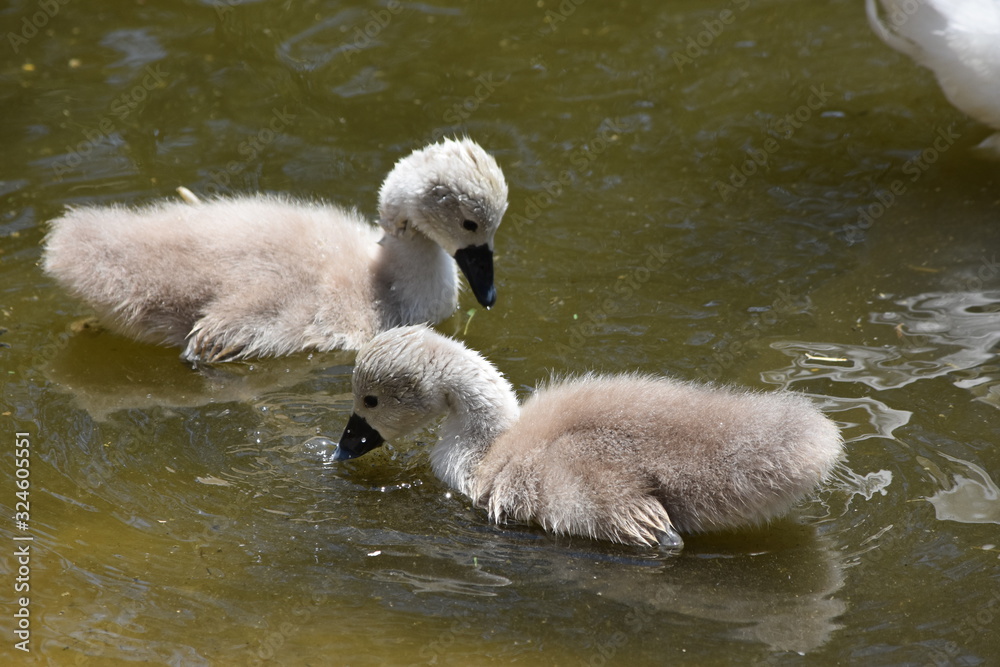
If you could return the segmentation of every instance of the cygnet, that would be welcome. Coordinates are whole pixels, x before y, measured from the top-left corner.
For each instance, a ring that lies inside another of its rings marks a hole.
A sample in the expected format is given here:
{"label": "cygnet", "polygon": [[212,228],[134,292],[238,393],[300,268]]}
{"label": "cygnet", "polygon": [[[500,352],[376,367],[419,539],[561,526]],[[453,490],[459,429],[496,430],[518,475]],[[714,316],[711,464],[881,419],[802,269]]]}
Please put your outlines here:
{"label": "cygnet", "polygon": [[780,515],[824,481],[844,454],[838,427],[803,395],[785,391],[763,393],[636,374],[604,376],[592,375],[549,382],[520,406],[511,385],[482,355],[423,326],[410,326],[381,333],[359,351],[352,379],[354,409],[333,458],[340,460],[356,458],[443,415],[439,440],[429,453],[434,474],[487,510],[492,521],[534,523],[557,533],[679,550],[683,542],[679,534],[754,526]]}
{"label": "cygnet", "polygon": [[489,309],[496,301],[493,267],[494,237],[506,208],[508,191],[503,173],[494,158],[473,141],[444,139],[400,159],[379,190],[380,233],[356,212],[333,205],[270,195],[248,195],[202,201],[182,190],[184,201],[166,201],[139,208],[119,206],[73,208],[52,223],[44,248],[43,269],[69,291],[91,305],[109,328],[142,341],[182,346],[184,360],[207,363],[289,354],[304,350],[357,349],[377,333],[401,325],[440,322],[456,310],[459,285],[456,264],[465,275],[478,302]]}

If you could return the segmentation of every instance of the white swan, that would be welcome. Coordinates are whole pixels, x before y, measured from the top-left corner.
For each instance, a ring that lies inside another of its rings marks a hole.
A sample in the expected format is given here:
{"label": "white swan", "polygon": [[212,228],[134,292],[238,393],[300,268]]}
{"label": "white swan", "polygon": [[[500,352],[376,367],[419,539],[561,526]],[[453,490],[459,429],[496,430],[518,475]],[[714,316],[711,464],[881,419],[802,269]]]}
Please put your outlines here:
{"label": "white swan", "polygon": [[183,359],[209,363],[256,356],[284,355],[303,350],[356,349],[378,332],[400,325],[441,321],[457,308],[457,261],[480,304],[490,308],[496,299],[493,277],[493,239],[507,205],[507,185],[497,162],[472,140],[444,140],[410,154],[396,164],[379,191],[381,235],[356,213],[332,205],[261,195],[202,201],[183,191],[184,201],[164,202],[138,209],[117,206],[74,208],[52,223],[44,252],[43,269],[71,292],[92,305],[108,326],[142,341],[184,346]]}
{"label": "white swan", "polygon": [[636,544],[657,544],[676,549],[683,543],[677,532],[696,532],[757,524],[779,515],[826,478],[842,455],[842,442],[837,426],[801,395],[788,392],[757,393],[638,375],[592,376],[555,382],[539,390],[520,408],[511,386],[486,359],[458,342],[422,326],[398,328],[378,335],[359,351],[353,375],[354,410],[333,458],[340,460],[355,458],[444,414],[440,440],[431,451],[431,466],[438,477],[486,508],[494,521],[534,522],[554,532]]}
{"label": "white swan", "polygon": [[[866,0],[866,11],[872,29],[887,45],[909,56],[919,64],[933,71],[947,99],[961,111],[996,130],[1000,130],[1000,3],[995,0]],[[979,148],[1000,151],[1000,132],[986,139]],[[879,5],[885,14],[880,16]]]}

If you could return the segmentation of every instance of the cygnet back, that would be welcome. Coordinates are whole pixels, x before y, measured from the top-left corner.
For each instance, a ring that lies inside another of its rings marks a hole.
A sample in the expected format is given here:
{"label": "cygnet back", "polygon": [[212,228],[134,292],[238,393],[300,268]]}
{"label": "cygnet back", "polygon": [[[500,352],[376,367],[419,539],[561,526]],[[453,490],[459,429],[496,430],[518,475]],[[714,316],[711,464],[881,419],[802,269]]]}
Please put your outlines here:
{"label": "cygnet back", "polygon": [[664,507],[675,530],[690,533],[759,524],[781,514],[827,476],[842,454],[838,428],[803,396],[787,392],[758,393],[643,376],[589,377],[560,381],[539,390],[523,405],[518,422],[496,440],[478,468],[476,493],[498,518],[526,519],[528,514],[542,517],[552,527],[576,525],[595,536],[618,541],[636,541],[634,523],[626,512],[651,497]]}

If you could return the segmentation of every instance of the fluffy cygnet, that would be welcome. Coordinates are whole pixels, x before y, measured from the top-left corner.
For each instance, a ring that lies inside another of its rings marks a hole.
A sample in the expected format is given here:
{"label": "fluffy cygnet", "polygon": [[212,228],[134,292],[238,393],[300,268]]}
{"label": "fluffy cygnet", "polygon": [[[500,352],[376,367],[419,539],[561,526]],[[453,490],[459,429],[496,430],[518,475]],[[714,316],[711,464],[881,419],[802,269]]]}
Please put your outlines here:
{"label": "fluffy cygnet", "polygon": [[43,269],[71,292],[91,305],[109,327],[142,341],[184,346],[183,359],[210,363],[257,356],[285,355],[302,350],[357,349],[378,332],[400,325],[440,321],[456,310],[458,289],[456,264],[463,270],[478,301],[487,308],[494,304],[493,239],[507,206],[507,185],[497,162],[472,140],[445,140],[416,151],[399,161],[381,186],[379,210],[382,234],[355,212],[332,205],[263,194],[201,201],[191,197],[136,209],[119,206],[74,208],[52,222],[44,253]]}
{"label": "fluffy cygnet", "polygon": [[[994,0],[866,0],[867,15],[873,31],[889,46],[909,56],[919,64],[933,70],[947,99],[962,112],[1000,131],[1000,4]],[[980,147],[1000,151],[1000,134],[995,134],[982,143]]]}
{"label": "fluffy cygnet", "polygon": [[360,350],[353,375],[354,409],[335,454],[335,459],[355,458],[444,414],[440,438],[431,451],[432,468],[438,477],[486,508],[494,521],[534,522],[553,532],[631,543],[679,548],[683,542],[677,532],[695,532],[755,525],[778,516],[825,479],[842,455],[842,441],[836,425],[801,395],[788,392],[759,393],[640,375],[590,376],[553,382],[535,392],[520,408],[511,386],[485,358],[460,343],[421,326],[398,328],[378,335]]}

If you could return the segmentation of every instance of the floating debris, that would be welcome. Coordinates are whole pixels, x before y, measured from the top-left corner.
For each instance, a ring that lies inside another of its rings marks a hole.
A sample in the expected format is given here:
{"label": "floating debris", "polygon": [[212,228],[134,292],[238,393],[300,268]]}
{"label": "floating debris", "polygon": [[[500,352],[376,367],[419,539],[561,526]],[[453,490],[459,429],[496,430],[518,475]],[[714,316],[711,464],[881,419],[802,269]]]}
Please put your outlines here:
{"label": "floating debris", "polygon": [[805,351],[806,358],[811,361],[817,361],[837,363],[846,363],[850,361],[847,357],[832,357],[819,355],[815,355]]}
{"label": "floating debris", "polygon": [[231,482],[212,476],[207,476],[205,477],[196,477],[196,481],[200,483],[208,485],[221,486],[232,486]]}

